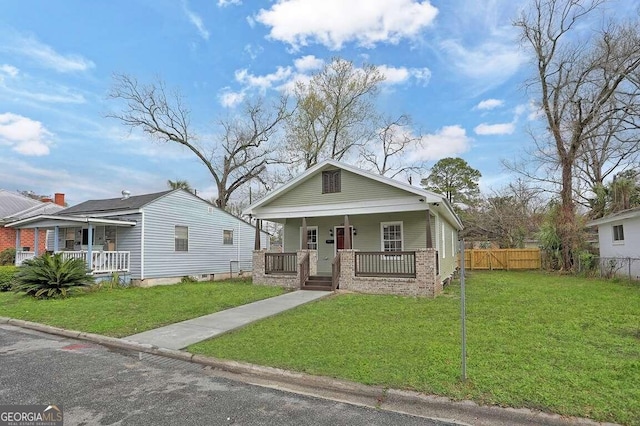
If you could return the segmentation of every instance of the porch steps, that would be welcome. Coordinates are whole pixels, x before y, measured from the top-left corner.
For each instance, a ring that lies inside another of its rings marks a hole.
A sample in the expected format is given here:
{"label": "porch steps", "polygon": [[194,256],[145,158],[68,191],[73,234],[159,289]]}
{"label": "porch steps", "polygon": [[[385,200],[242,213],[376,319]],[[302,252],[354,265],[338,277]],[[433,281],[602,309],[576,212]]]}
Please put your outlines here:
{"label": "porch steps", "polygon": [[304,290],[318,290],[331,291],[332,287],[332,276],[310,276],[307,280],[304,285],[301,289]]}

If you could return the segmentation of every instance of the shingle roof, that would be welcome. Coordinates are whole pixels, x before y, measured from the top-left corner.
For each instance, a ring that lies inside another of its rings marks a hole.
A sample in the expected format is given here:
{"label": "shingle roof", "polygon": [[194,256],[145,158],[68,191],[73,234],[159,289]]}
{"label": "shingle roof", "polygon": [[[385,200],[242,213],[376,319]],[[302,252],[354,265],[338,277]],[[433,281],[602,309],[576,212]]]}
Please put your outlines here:
{"label": "shingle roof", "polygon": [[18,193],[0,189],[0,221],[6,218],[29,209],[45,204],[40,201],[36,200],[24,196]]}
{"label": "shingle roof", "polygon": [[132,196],[125,198],[118,198],[95,200],[89,200],[61,211],[57,214],[64,215],[75,215],[126,210],[138,209],[151,202],[173,191],[174,190],[168,190],[162,192]]}
{"label": "shingle roof", "polygon": [[12,221],[24,219],[36,216],[45,215],[52,215],[64,209],[64,207],[58,205],[52,202],[48,202],[44,203],[40,203],[43,205],[33,207],[22,211],[5,218],[8,221]]}

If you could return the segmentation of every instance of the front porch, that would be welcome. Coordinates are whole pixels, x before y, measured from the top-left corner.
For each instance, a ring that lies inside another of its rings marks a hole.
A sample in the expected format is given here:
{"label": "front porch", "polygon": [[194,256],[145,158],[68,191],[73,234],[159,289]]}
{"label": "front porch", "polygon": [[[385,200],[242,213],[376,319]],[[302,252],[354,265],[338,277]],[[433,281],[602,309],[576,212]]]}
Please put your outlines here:
{"label": "front porch", "polygon": [[442,292],[442,284],[439,273],[438,257],[436,249],[420,249],[404,252],[363,252],[352,249],[341,249],[332,261],[332,275],[318,275],[317,264],[318,250],[300,250],[294,253],[274,253],[263,250],[255,250],[253,257],[253,282],[259,284],[281,286],[292,289],[302,289],[336,291],[336,289],[373,294],[396,294],[401,295],[434,297]]}
{"label": "front porch", "polygon": [[[115,273],[126,274],[130,272],[131,264],[131,251],[118,249],[119,230],[123,231],[136,225],[136,222],[105,218],[94,218],[54,215],[48,215],[21,220],[4,226],[16,228],[16,254],[15,265],[20,266],[23,262],[43,254],[39,248],[38,236],[41,230],[46,230],[46,252],[59,253],[66,259],[76,258],[81,259],[87,264],[87,273],[94,275],[105,275]],[[21,233],[22,229],[34,229],[35,243],[32,250],[28,247],[23,247],[21,243]]]}

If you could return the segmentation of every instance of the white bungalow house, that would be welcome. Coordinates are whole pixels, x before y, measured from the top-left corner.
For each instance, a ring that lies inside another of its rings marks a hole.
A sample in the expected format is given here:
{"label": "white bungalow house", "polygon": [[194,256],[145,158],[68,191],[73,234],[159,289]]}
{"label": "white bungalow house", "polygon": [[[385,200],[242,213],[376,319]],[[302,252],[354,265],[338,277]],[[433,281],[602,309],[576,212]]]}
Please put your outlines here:
{"label": "white bungalow house", "polygon": [[[259,234],[259,248],[269,248],[269,235],[259,231],[252,225],[216,207],[210,203],[182,189],[177,189],[158,193],[130,196],[124,190],[121,198],[90,200],[63,210],[55,214],[37,216],[15,221],[6,225],[17,230],[16,247],[20,247],[20,231],[26,229],[46,229],[50,231],[47,247],[53,252],[62,252],[65,256],[83,258],[87,263],[91,273],[97,276],[106,276],[116,272],[130,280],[136,285],[168,284],[177,282],[186,276],[201,279],[223,278],[240,271],[251,271],[254,242]],[[16,265],[40,254],[37,249],[26,252],[18,250],[16,257]]]}
{"label": "white bungalow house", "polygon": [[608,269],[608,272],[640,280],[640,207],[635,208],[614,213],[588,223],[587,226],[597,226],[598,232],[600,263],[601,268]]}
{"label": "white bungalow house", "polygon": [[291,288],[340,289],[372,293],[387,293],[434,296],[441,291],[443,283],[453,275],[457,265],[458,233],[463,227],[447,199],[441,195],[333,160],[327,160],[316,165],[247,208],[243,213],[257,219],[277,222],[283,225],[283,253],[254,252],[253,282],[262,284],[283,285]]}

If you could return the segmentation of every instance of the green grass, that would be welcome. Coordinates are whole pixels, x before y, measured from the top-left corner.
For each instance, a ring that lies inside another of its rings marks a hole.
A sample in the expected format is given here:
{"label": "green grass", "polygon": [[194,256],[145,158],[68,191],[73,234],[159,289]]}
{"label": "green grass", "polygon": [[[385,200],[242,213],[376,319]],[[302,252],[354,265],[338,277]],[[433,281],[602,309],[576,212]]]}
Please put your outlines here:
{"label": "green grass", "polygon": [[452,284],[442,296],[434,300],[390,296],[340,295],[298,308],[226,335],[188,347],[190,352],[348,379],[368,384],[409,389],[461,399],[471,399],[484,404],[529,408],[632,425],[640,424],[640,286],[606,281],[551,275],[535,272],[475,272],[467,279],[468,382],[460,382],[460,323],[459,285]]}
{"label": "green grass", "polygon": [[169,324],[204,315],[281,294],[283,290],[279,288],[254,285],[245,281],[225,281],[182,284],[144,288],[119,288],[111,289],[103,288],[99,290],[80,293],[64,299],[38,300],[14,293],[0,293],[0,316],[22,319],[70,329],[116,337],[126,336]]}

